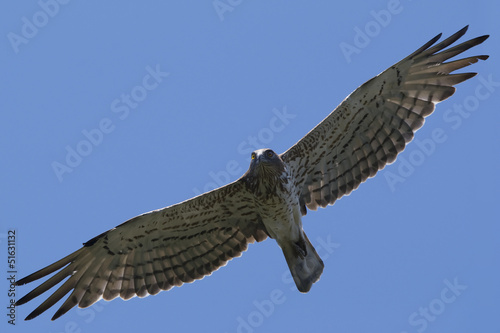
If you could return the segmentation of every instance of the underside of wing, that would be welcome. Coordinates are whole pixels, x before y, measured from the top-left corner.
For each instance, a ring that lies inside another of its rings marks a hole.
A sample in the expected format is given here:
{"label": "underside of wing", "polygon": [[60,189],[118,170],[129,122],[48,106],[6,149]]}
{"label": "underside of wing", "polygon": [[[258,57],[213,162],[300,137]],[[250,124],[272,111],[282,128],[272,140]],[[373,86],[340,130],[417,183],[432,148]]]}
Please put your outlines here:
{"label": "underside of wing", "polygon": [[451,96],[455,91],[454,85],[473,77],[475,73],[450,74],[454,71],[489,57],[484,55],[469,57],[448,62],[445,61],[483,42],[489,36],[481,36],[451,47],[449,47],[465,34],[467,26],[450,37],[435,45],[440,38],[441,34],[435,37],[412,54],[362,85],[350,95],[326,118],[310,132],[281,156],[295,178],[300,197],[302,214],[306,214],[308,208],[313,210],[330,205],[343,196],[347,195],[368,178],[373,176],[387,164],[394,162],[397,156],[413,138],[414,134],[424,123],[424,118],[432,113],[436,104]]}
{"label": "underside of wing", "polygon": [[82,248],[57,262],[18,281],[17,286],[37,280],[55,272],[55,274],[22,298],[17,301],[16,305],[21,305],[42,294],[65,279],[67,280],[25,319],[32,319],[48,309],[70,292],[69,296],[52,318],[56,319],[75,306],[88,307],[100,299],[110,300],[119,297],[126,299],[136,296],[142,297],[188,283],[210,274],[247,249],[248,244],[266,239],[267,233],[255,211],[252,200],[241,183],[237,181],[226,186],[176,205],[138,216],[86,242]]}

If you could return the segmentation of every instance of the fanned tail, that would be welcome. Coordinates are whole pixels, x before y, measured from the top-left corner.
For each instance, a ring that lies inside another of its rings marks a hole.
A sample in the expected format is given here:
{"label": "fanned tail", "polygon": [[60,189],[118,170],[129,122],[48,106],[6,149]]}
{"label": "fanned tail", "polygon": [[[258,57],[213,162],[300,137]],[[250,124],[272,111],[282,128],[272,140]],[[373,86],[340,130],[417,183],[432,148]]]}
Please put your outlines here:
{"label": "fanned tail", "polygon": [[314,283],[318,281],[323,271],[324,266],[323,262],[310,242],[305,233],[303,233],[303,239],[296,243],[291,242],[280,245],[297,288],[301,293],[307,293],[311,288]]}

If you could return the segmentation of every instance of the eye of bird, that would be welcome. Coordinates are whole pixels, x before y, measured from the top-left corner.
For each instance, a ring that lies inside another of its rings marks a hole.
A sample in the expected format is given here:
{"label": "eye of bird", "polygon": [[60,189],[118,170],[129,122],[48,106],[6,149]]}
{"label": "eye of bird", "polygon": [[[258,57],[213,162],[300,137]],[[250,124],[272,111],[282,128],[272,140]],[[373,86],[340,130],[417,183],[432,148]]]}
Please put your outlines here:
{"label": "eye of bird", "polygon": [[252,160],[256,158],[256,154],[254,152],[253,154],[252,152],[251,157]]}
{"label": "eye of bird", "polygon": [[267,155],[268,157],[272,157],[273,156],[273,152],[271,151],[267,151]]}

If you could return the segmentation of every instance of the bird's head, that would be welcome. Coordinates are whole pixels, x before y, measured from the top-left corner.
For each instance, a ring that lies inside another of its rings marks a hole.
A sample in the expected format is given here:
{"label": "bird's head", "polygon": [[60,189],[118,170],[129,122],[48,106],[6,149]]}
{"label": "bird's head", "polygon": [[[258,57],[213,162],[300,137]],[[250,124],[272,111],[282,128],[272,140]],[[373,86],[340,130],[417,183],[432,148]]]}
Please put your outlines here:
{"label": "bird's head", "polygon": [[251,160],[249,169],[246,174],[256,177],[271,176],[278,177],[282,175],[285,170],[285,165],[278,154],[276,154],[273,150],[269,149],[260,149],[251,153]]}

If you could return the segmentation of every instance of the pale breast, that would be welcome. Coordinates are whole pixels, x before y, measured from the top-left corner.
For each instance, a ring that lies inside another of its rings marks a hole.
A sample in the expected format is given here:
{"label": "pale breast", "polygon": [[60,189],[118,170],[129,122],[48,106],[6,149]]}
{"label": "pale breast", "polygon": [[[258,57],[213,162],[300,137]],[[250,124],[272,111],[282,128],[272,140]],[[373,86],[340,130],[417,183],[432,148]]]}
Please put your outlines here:
{"label": "pale breast", "polygon": [[261,217],[265,226],[271,237],[278,240],[283,239],[295,239],[299,234],[302,227],[299,211],[299,202],[294,183],[287,175],[286,180],[281,182],[280,185],[276,186],[272,189],[266,188],[264,193],[266,194],[257,199],[256,203]]}

